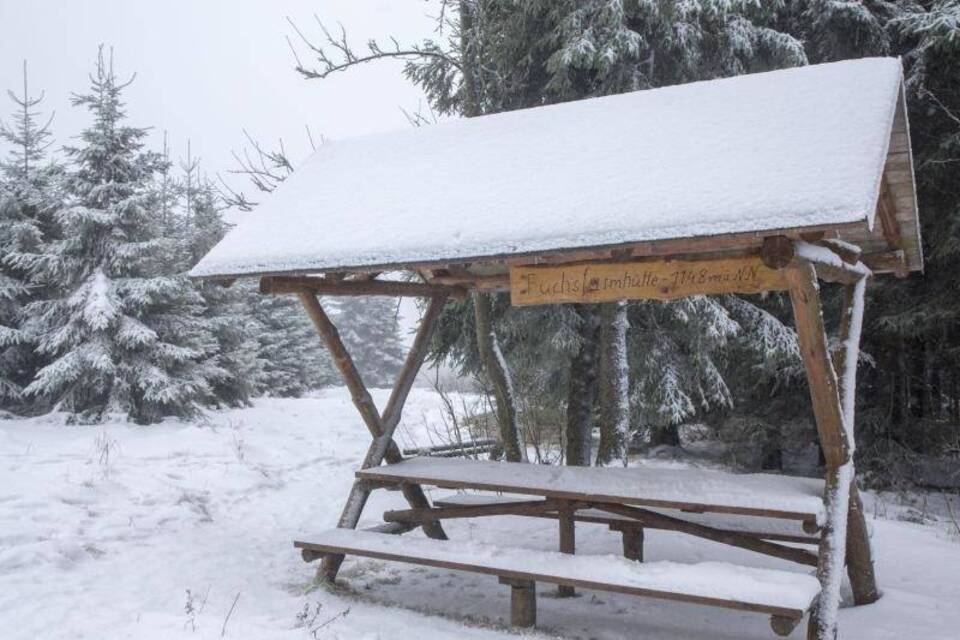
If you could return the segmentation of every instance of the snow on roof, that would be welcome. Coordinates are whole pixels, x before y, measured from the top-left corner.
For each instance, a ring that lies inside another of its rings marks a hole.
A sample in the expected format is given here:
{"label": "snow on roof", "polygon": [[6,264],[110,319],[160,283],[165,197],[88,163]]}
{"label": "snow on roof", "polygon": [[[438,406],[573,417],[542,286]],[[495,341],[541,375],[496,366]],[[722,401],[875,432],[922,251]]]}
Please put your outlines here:
{"label": "snow on roof", "polygon": [[698,236],[862,222],[871,227],[902,79],[898,59],[868,58],[688,84],[521,110],[326,143],[256,210],[239,223],[190,273],[198,277],[232,276],[410,264]]}

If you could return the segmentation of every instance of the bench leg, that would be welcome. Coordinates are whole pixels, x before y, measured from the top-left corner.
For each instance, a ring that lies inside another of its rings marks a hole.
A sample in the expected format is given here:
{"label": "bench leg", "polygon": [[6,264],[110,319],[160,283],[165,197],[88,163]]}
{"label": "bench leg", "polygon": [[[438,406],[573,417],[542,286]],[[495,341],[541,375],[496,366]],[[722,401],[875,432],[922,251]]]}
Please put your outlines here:
{"label": "bench leg", "polygon": [[[559,522],[559,549],[561,553],[570,554],[575,554],[575,521],[574,517],[575,511],[568,503],[562,503],[558,510]],[[575,591],[574,587],[565,585],[559,585],[557,593],[558,597],[571,597],[575,596]]]}
{"label": "bench leg", "polygon": [[644,562],[644,531],[643,527],[627,527],[622,530],[623,552],[625,558],[640,562]]}
{"label": "bench leg", "polygon": [[622,538],[623,554],[625,558],[640,562],[644,562],[644,527],[638,524],[626,523],[611,523],[609,527],[611,531],[621,532]]}
{"label": "bench leg", "polygon": [[524,580],[516,580],[505,578],[500,578],[501,584],[508,584],[511,588],[511,625],[517,627],[528,628],[536,626],[536,599],[535,582]]}

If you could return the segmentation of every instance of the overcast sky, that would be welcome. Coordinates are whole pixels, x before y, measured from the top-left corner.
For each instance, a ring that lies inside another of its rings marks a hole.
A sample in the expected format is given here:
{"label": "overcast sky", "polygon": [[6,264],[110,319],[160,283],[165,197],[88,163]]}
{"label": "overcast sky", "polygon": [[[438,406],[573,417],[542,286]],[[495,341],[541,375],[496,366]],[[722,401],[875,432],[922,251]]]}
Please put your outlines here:
{"label": "overcast sky", "polygon": [[[177,0],[0,0],[0,88],[20,89],[22,61],[27,59],[31,86],[46,93],[43,109],[56,111],[53,128],[59,144],[67,143],[89,122],[88,112],[69,106],[69,93],[86,90],[99,43],[114,48],[115,67],[121,74],[138,73],[126,96],[132,125],[153,127],[151,143],[159,150],[166,129],[174,158],[185,155],[187,139],[208,174],[222,173],[235,166],[229,152],[243,148],[243,129],[269,147],[282,137],[291,159],[297,162],[310,152],[305,126],[317,137],[340,138],[410,126],[401,109],[414,112],[424,107],[423,94],[401,76],[402,63],[395,61],[376,62],[324,80],[304,80],[294,69],[294,59],[285,37],[297,38],[284,18],[291,17],[307,35],[319,34],[314,13],[331,27],[341,22],[354,42],[362,46],[369,38],[394,36],[402,43],[433,36],[436,2],[423,0]],[[408,330],[418,313],[407,299],[401,308],[402,324]],[[13,104],[1,99],[0,117],[7,119]],[[305,65],[310,55],[299,47]]]}
{"label": "overcast sky", "polygon": [[[22,59],[28,60],[31,85],[46,92],[45,109],[57,111],[54,126],[59,143],[68,142],[89,120],[86,112],[69,106],[69,92],[84,91],[100,43],[114,47],[116,67],[121,74],[137,73],[137,79],[126,95],[132,124],[153,127],[153,143],[158,145],[163,130],[168,130],[174,156],[185,153],[186,140],[190,138],[194,155],[202,156],[205,169],[212,174],[233,167],[229,151],[243,146],[242,128],[266,144],[283,137],[291,156],[302,157],[309,149],[304,126],[309,125],[315,135],[338,138],[409,126],[400,109],[417,110],[423,101],[422,94],[401,76],[401,63],[391,61],[372,64],[325,81],[305,81],[293,69],[294,60],[285,37],[294,35],[284,18],[289,15],[309,34],[318,34],[314,13],[333,26],[342,21],[352,39],[362,45],[368,38],[395,35],[402,43],[433,35],[435,4],[424,0],[199,0],[0,0],[0,88],[20,88]],[[12,104],[2,100],[0,117],[8,118]]]}

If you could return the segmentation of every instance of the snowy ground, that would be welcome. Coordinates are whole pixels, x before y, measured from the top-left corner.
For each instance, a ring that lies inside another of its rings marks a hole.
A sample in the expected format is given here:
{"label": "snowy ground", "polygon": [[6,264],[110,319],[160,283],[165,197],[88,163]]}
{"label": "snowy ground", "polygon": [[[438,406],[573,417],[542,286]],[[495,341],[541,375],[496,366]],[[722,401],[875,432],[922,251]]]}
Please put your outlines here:
{"label": "snowy ground", "polygon": [[[283,639],[336,638],[507,638],[508,590],[491,577],[349,558],[340,574],[348,586],[336,593],[310,588],[313,571],[292,548],[291,539],[334,524],[351,481],[354,466],[369,442],[345,391],[336,388],[305,400],[260,400],[255,408],[211,414],[202,424],[167,423],[147,428],[117,423],[100,428],[63,426],[58,418],[0,422],[0,637],[13,640],[38,638],[155,639],[186,638]],[[877,605],[841,611],[841,631],[846,639],[956,638],[960,623],[960,543],[948,524],[918,524],[874,517],[871,521],[884,597]],[[585,591],[575,600],[557,600],[543,586],[539,600],[539,630],[528,637],[613,638],[774,638],[764,616]],[[549,521],[506,517],[450,523],[450,537],[549,549],[556,548],[556,526]],[[796,569],[780,562],[663,531],[648,533],[647,557],[683,561],[718,559],[755,565]],[[425,439],[425,422],[438,421],[439,400],[430,391],[414,390],[404,418],[405,439]],[[620,540],[601,527],[581,525],[577,550],[618,553]],[[365,510],[371,522],[402,499],[394,492],[378,492]],[[892,517],[901,511],[886,502],[867,511]],[[375,392],[381,404],[387,392]]]}

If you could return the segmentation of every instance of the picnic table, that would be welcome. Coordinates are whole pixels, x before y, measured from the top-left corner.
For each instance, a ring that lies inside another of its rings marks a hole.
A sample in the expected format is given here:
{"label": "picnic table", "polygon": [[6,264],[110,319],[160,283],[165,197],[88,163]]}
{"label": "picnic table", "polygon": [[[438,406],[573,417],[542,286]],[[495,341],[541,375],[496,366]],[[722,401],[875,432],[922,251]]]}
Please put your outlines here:
{"label": "picnic table", "polygon": [[[385,525],[361,532],[331,531],[296,542],[307,560],[335,552],[498,575],[513,591],[513,623],[527,626],[535,621],[534,582],[557,583],[559,595],[569,597],[577,586],[769,613],[775,632],[789,634],[815,600],[820,588],[815,578],[805,573],[736,567],[722,563],[681,564],[662,561],[626,568],[609,558],[576,558],[576,522],[601,523],[622,534],[625,561],[643,561],[644,529],[676,531],[810,566],[817,566],[817,553],[781,542],[817,545],[823,516],[823,480],[765,474],[735,474],[710,469],[643,467],[607,468],[558,466],[417,456],[391,465],[357,470],[356,479],[370,488],[401,489],[405,486],[433,486],[463,492],[433,501],[433,505],[384,512]],[[446,519],[477,518],[506,515],[546,518],[558,520],[558,553],[529,551],[507,555],[482,546],[427,540],[398,544],[394,535]]]}
{"label": "picnic table", "polygon": [[816,544],[823,515],[823,480],[767,474],[739,474],[699,468],[628,467],[620,468],[579,467],[425,457],[417,457],[395,464],[356,471],[359,480],[397,489],[406,484],[434,486],[448,489],[496,492],[492,495],[457,495],[440,499],[431,506],[385,512],[384,521],[417,526],[446,519],[509,515],[555,518],[560,522],[560,552],[573,553],[575,549],[575,521],[606,524],[623,534],[625,556],[641,560],[644,528],[672,530],[815,567],[818,556],[807,550],[770,542],[774,540]]}

